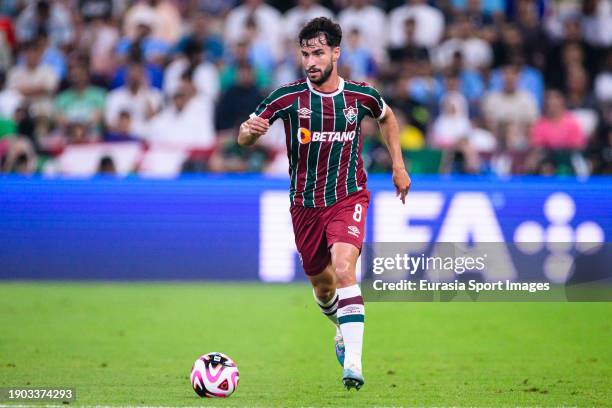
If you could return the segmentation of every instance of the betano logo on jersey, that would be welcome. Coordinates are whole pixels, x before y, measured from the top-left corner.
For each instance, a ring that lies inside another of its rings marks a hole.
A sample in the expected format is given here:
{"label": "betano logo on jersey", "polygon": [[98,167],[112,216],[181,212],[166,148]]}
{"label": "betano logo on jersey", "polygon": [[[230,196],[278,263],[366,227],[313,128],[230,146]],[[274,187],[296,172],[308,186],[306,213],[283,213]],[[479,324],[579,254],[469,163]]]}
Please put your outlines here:
{"label": "betano logo on jersey", "polygon": [[343,142],[352,141],[355,137],[357,131],[351,131],[335,132],[331,131],[327,132],[320,132],[318,131],[312,132],[308,129],[299,127],[297,136],[299,141],[302,144],[306,144],[312,142]]}

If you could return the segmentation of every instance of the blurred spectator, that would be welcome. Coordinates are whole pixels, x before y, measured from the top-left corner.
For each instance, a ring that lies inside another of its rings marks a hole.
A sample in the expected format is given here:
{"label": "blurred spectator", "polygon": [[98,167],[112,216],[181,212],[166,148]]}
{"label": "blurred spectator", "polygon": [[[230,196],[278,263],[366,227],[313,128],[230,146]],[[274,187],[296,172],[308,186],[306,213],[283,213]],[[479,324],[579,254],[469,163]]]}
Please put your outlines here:
{"label": "blurred spectator", "polygon": [[100,88],[91,85],[88,71],[86,65],[73,65],[70,71],[70,79],[71,87],[59,94],[55,100],[55,116],[56,120],[60,126],[64,126],[69,123],[80,123],[92,130],[100,130],[102,123],[103,114],[105,103],[106,91]]}
{"label": "blurred spectator", "polygon": [[318,0],[295,0],[296,6],[286,12],[284,18],[284,30],[286,38],[292,42],[292,45],[297,44],[297,40],[298,32],[304,24],[314,18],[323,16],[324,17],[333,18],[333,13],[327,8],[320,5]]}
{"label": "blurred spectator", "polygon": [[20,137],[9,140],[8,150],[1,166],[2,172],[7,173],[23,175],[31,175],[36,171],[37,161],[37,156],[31,142],[25,138]]}
{"label": "blurred spectator", "polygon": [[418,44],[416,40],[416,21],[414,17],[405,18],[403,25],[404,33],[404,40],[402,44],[398,46],[392,46],[389,51],[390,57],[393,62],[399,62],[405,60],[419,60],[417,61],[429,60],[429,50],[425,47]]}
{"label": "blurred spectator", "polygon": [[361,123],[361,134],[364,156],[364,167],[368,173],[386,173],[390,171],[392,167],[392,160],[380,135],[376,124],[372,120],[366,119]]}
{"label": "blurred spectator", "polygon": [[283,58],[275,70],[273,82],[273,87],[278,87],[295,81],[303,77],[304,73],[301,63],[301,51],[296,45],[295,41],[285,40],[285,47],[286,51]]}
{"label": "blurred spectator", "polygon": [[500,31],[492,45],[493,49],[493,67],[498,68],[510,64],[511,53],[519,53],[523,50],[525,45],[522,33],[516,25],[508,23],[509,24],[503,24]]}
{"label": "blurred spectator", "polygon": [[135,23],[134,33],[120,39],[116,47],[116,53],[122,62],[129,60],[144,60],[150,63],[161,67],[165,63],[165,59],[171,48],[170,43],[154,35],[152,29],[153,25],[153,21],[143,16],[139,16]]}
{"label": "blurred spectator", "polygon": [[362,30],[367,26],[367,35],[363,38],[364,44],[373,54],[377,61],[385,61],[384,49],[386,48],[388,40],[387,35],[387,17],[383,11],[379,8],[369,4],[370,0],[348,0],[349,6],[343,9],[338,16],[338,20],[344,32],[349,32],[355,29]]}
{"label": "blurred spectator", "polygon": [[214,108],[211,101],[198,95],[192,83],[184,81],[176,88],[171,100],[165,108],[150,121],[146,139],[156,147],[185,150],[194,149],[213,149],[215,142],[214,115]]}
{"label": "blurred spectator", "polygon": [[30,1],[28,5],[20,14],[16,22],[16,31],[17,37],[20,42],[26,42],[34,40],[42,31],[49,33],[51,44],[55,46],[67,46],[73,41],[74,35],[74,30],[71,18],[70,11],[65,7],[63,3],[57,0],[38,0],[36,1]]}
{"label": "blurred spectator", "polygon": [[97,172],[98,175],[107,176],[115,176],[117,173],[115,164],[111,156],[105,156],[100,159]]}
{"label": "blurred spectator", "polygon": [[612,175],[612,103],[608,102],[601,107],[601,120],[594,136],[590,141],[587,152],[587,156],[592,170],[594,174],[603,174]]}
{"label": "blurred spectator", "polygon": [[41,31],[36,39],[37,45],[42,51],[41,62],[42,64],[47,65],[53,69],[59,79],[62,80],[66,78],[67,70],[67,63],[63,52],[51,43],[49,41],[47,33],[45,31]]}
{"label": "blurred spectator", "polygon": [[604,102],[608,102],[612,101],[612,50],[609,50],[604,61],[602,72],[599,73],[595,79],[595,94],[598,100]]}
{"label": "blurred spectator", "polygon": [[238,43],[247,39],[248,31],[247,20],[252,19],[255,25],[260,32],[259,38],[263,40],[271,55],[278,61],[281,57],[283,42],[283,35],[282,16],[278,10],[268,5],[262,0],[245,0],[243,4],[231,10],[228,15],[225,21],[224,37],[228,46],[233,47]]}
{"label": "blurred spectator", "polygon": [[389,16],[389,38],[391,46],[398,47],[404,45],[406,41],[404,23],[408,19],[415,19],[415,29],[416,27],[414,40],[416,45],[429,48],[437,45],[440,41],[444,32],[444,16],[440,10],[427,4],[427,0],[406,0],[406,4],[392,10]]}
{"label": "blurred spectator", "polygon": [[79,65],[74,65],[70,70],[70,88],[60,93],[55,99],[55,119],[59,125],[63,126],[71,122],[81,123],[89,127],[98,128],[102,125],[102,120],[106,95],[106,91],[100,88],[91,85],[89,79],[89,74],[85,66]]}
{"label": "blurred spectator", "polygon": [[120,113],[125,112],[129,113],[131,122],[130,133],[143,138],[146,134],[147,122],[158,112],[161,107],[163,97],[160,91],[150,86],[147,74],[143,65],[136,63],[132,63],[127,70],[126,85],[111,91],[108,95],[106,102],[105,118],[106,126],[112,131],[116,130],[119,126]]}
{"label": "blurred spectator", "polygon": [[[404,124],[412,127],[419,131],[416,137],[424,142],[424,135],[427,131],[431,115],[427,108],[411,97],[408,91],[408,83],[410,79],[409,75],[407,74],[408,70],[404,70],[404,74],[393,86],[388,102],[397,109],[397,115],[401,114]],[[410,144],[408,141],[402,146]]]}
{"label": "blurred spectator", "polygon": [[[544,79],[541,72],[525,63],[524,54],[518,50],[509,55],[509,64],[512,64],[514,68],[518,73],[518,81],[517,85],[520,90],[530,93],[538,104],[538,107],[542,107],[544,102],[544,90],[545,86]],[[489,90],[498,91],[504,87],[504,68],[496,68],[491,74]]]}
{"label": "blurred spectator", "polygon": [[428,108],[431,113],[437,112],[439,99],[442,95],[443,89],[441,85],[433,76],[433,70],[431,64],[427,61],[419,61],[411,64],[410,68],[414,74],[407,82],[407,89],[411,99]]}
{"label": "blurred spectator", "polygon": [[435,119],[432,127],[430,139],[432,146],[442,149],[454,149],[460,139],[468,138],[472,127],[469,118],[467,100],[460,94],[456,92],[450,92],[446,94],[441,103],[440,115]]}
{"label": "blurred spectator", "polygon": [[374,57],[370,50],[363,45],[362,36],[360,30],[354,29],[349,32],[344,41],[339,63],[342,66],[348,67],[350,71],[350,78],[357,81],[368,81],[376,74],[376,65]]}
{"label": "blurred spectator", "polygon": [[458,50],[453,56],[450,66],[446,71],[450,73],[443,82],[440,76],[443,96],[448,90],[460,92],[466,98],[469,103],[469,112],[471,117],[479,114],[479,105],[482,97],[485,91],[485,87],[483,79],[479,71],[474,69],[470,69],[465,67],[462,53]]}
{"label": "blurred spectator", "polygon": [[53,95],[57,88],[59,81],[58,77],[52,68],[41,63],[42,51],[37,41],[32,41],[22,46],[24,63],[13,67],[8,74],[7,87],[20,93],[30,105],[31,113],[37,117],[50,117],[52,110],[52,101]]}
{"label": "blurred spectator", "polygon": [[581,24],[585,41],[594,46],[607,47],[612,45],[612,4],[606,0],[582,0],[582,15]]}
{"label": "blurred spectator", "polygon": [[257,87],[261,90],[265,89],[271,84],[271,73],[252,63],[249,54],[249,43],[245,41],[239,41],[233,48],[231,58],[228,58],[220,73],[220,79],[221,91],[225,90],[237,82],[238,75],[238,67],[245,64],[252,65],[255,73],[255,79]]}
{"label": "blurred spectator", "polygon": [[181,82],[182,78],[186,75],[192,80],[198,93],[212,101],[216,100],[219,94],[220,86],[219,74],[215,65],[211,62],[206,60],[204,56],[201,42],[194,39],[184,44],[183,53],[176,58],[173,62],[168,65],[164,73],[164,92],[168,95],[172,95]]}
{"label": "blurred spectator", "polygon": [[145,23],[151,26],[153,37],[167,44],[173,44],[178,40],[181,33],[181,18],[175,3],[169,0],[141,0],[129,8],[124,18],[124,31],[128,38],[134,39],[138,37],[139,25]]}
{"label": "blurred spectator", "polygon": [[583,133],[588,137],[592,135],[596,128],[598,123],[598,113],[597,102],[594,96],[589,89],[588,79],[586,71],[581,67],[576,65],[569,68],[568,73],[568,80],[566,88],[567,103],[567,107],[572,113],[578,122]]}
{"label": "blurred spectator", "polygon": [[104,138],[104,142],[119,142],[140,141],[140,139],[131,131],[132,127],[132,119],[130,113],[127,111],[121,111],[118,116],[118,118],[113,127],[109,129],[109,131],[105,133]]}
{"label": "blurred spectator", "polygon": [[237,82],[226,90],[220,99],[216,113],[216,127],[220,130],[235,130],[240,124],[254,109],[261,101],[263,96],[256,87],[254,73],[252,67],[247,64],[243,64],[238,67],[238,75]]}
{"label": "blurred spectator", "polygon": [[0,72],[0,118],[13,119],[16,109],[23,103],[24,99],[20,92],[13,88],[5,87],[6,79],[6,75],[2,72]]}
{"label": "blurred spectator", "polygon": [[11,19],[0,14],[0,71],[6,71],[13,64],[13,53],[16,42],[13,23]]}
{"label": "blurred spectator", "polygon": [[443,68],[448,67],[452,62],[452,58],[457,52],[461,52],[464,62],[465,67],[471,69],[483,69],[487,68],[492,64],[493,52],[490,44],[483,39],[478,37],[474,27],[466,20],[462,20],[452,24],[449,28],[449,38],[434,50],[434,57],[436,65]]}
{"label": "blurred spectator", "polygon": [[526,63],[543,72],[546,70],[546,61],[548,50],[550,46],[548,37],[544,28],[539,18],[538,11],[538,3],[530,0],[519,0],[516,4],[516,25],[521,35],[523,46],[526,56]]}
{"label": "blurred spectator", "polygon": [[[93,19],[85,26],[83,31],[80,35],[78,45],[79,52],[90,54],[90,72],[95,83],[105,84],[109,83],[117,67],[117,60],[115,52],[116,45],[119,39],[119,30],[113,23],[111,19],[102,17],[91,18]],[[102,15],[106,12],[100,12]]]}
{"label": "blurred spectator", "polygon": [[190,32],[182,37],[175,47],[175,51],[181,54],[187,54],[187,47],[192,47],[193,42],[199,44],[202,50],[204,59],[216,63],[220,62],[224,52],[223,41],[221,37],[212,32],[211,27],[212,22],[210,16],[206,13],[202,12],[198,12],[193,18]]}
{"label": "blurred spectator", "polygon": [[275,68],[279,59],[280,61],[280,54],[275,55],[274,50],[270,48],[269,39],[265,37],[265,30],[259,26],[253,14],[246,19],[245,38],[248,43],[249,53],[249,59],[254,65],[267,72],[272,72]]}
{"label": "blurred spectator", "polygon": [[559,91],[551,90],[546,93],[545,115],[535,123],[531,132],[531,144],[535,147],[549,149],[582,149],[585,145],[585,136],[574,116],[566,109],[564,97]]}
{"label": "blurred spectator", "polygon": [[485,95],[483,103],[483,111],[487,126],[493,133],[497,135],[501,142],[503,147],[512,150],[525,150],[527,143],[527,137],[530,127],[538,117],[538,108],[535,99],[527,92],[518,89],[518,72],[515,66],[506,66],[503,71],[503,89],[498,91],[490,91]]}

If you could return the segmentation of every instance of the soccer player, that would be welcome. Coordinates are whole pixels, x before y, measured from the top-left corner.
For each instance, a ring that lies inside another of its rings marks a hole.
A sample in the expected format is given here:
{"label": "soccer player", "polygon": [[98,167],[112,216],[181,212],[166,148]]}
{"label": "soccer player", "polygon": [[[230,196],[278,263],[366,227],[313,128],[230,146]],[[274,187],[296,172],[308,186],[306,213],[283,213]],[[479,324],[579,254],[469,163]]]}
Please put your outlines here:
{"label": "soccer player", "polygon": [[377,90],[365,83],[346,80],[340,77],[337,70],[342,34],[340,26],[327,18],[319,17],[308,22],[299,32],[299,44],[306,78],[274,90],[240,126],[238,143],[243,146],[253,145],[267,131],[271,123],[280,118],[284,123],[289,162],[291,215],[296,245],[305,271],[313,286],[315,299],[321,310],[336,326],[335,346],[338,359],[343,368],[343,383],[347,389],[360,388],[364,383],[361,360],[364,326],[364,304],[356,278],[356,264],[362,247],[366,214],[370,196],[366,188],[366,177],[361,156],[362,143],[359,124],[366,115],[377,120],[393,162],[393,184],[403,204],[411,182],[404,165],[399,140],[399,128],[394,114],[381,97]]}

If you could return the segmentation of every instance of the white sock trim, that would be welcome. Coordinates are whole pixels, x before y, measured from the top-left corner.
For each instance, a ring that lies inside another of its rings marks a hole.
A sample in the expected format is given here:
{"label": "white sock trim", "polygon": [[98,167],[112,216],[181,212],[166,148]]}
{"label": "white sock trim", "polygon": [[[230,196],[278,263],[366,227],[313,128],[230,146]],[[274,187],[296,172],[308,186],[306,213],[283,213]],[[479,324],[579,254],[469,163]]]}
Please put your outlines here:
{"label": "white sock trim", "polygon": [[342,288],[338,288],[337,290],[338,296],[339,294],[340,299],[344,299],[353,297],[357,296],[361,296],[361,292],[360,288],[358,284],[354,284],[356,285],[349,286]]}

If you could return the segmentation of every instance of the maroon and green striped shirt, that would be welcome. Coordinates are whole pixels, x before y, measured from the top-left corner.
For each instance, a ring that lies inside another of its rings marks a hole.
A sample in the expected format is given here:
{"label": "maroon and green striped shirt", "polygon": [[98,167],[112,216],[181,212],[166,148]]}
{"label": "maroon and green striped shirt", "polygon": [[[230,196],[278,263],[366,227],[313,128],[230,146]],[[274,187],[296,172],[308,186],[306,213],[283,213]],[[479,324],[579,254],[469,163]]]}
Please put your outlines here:
{"label": "maroon and green striped shirt", "polygon": [[341,78],[338,90],[328,94],[314,90],[309,80],[305,79],[280,87],[271,93],[257,108],[251,116],[255,115],[267,119],[272,123],[279,118],[283,120],[285,129],[287,152],[289,160],[290,190],[290,200],[292,204],[307,207],[322,207],[329,206],[348,195],[366,188],[366,177],[361,156],[362,143],[360,132],[360,121],[367,115],[380,120],[384,115],[386,106],[378,91],[366,83],[349,81]]}

